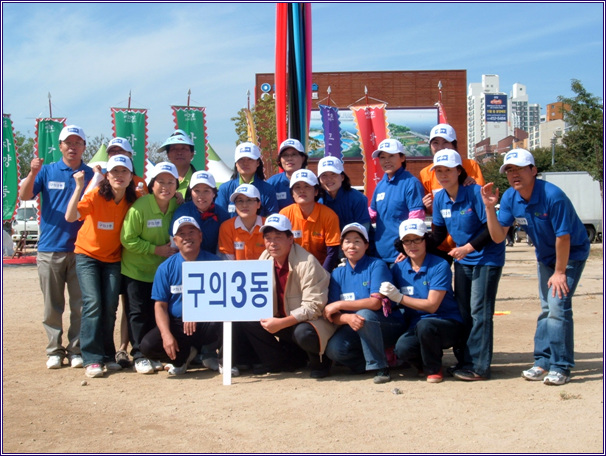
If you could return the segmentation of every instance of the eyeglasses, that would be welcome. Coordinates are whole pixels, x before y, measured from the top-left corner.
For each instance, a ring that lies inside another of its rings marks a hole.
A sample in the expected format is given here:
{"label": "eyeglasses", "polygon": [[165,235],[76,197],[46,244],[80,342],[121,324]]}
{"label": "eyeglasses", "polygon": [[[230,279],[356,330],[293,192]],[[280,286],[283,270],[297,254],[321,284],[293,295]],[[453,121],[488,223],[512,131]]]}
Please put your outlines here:
{"label": "eyeglasses", "polygon": [[424,238],[420,237],[422,238],[417,238],[410,240],[402,240],[402,244],[407,246],[413,244],[417,245],[421,243],[424,239]]}
{"label": "eyeglasses", "polygon": [[284,153],[280,155],[280,158],[295,158],[301,155],[298,153]]}
{"label": "eyeglasses", "polygon": [[235,204],[240,206],[249,204],[253,204],[257,202],[259,200],[255,199],[236,199],[234,202]]}
{"label": "eyeglasses", "polygon": [[71,148],[81,147],[85,145],[86,144],[82,141],[78,141],[74,142],[63,141],[64,144]]}
{"label": "eyeglasses", "polygon": [[506,167],[504,171],[506,174],[517,173],[521,172],[526,168],[524,167]]}

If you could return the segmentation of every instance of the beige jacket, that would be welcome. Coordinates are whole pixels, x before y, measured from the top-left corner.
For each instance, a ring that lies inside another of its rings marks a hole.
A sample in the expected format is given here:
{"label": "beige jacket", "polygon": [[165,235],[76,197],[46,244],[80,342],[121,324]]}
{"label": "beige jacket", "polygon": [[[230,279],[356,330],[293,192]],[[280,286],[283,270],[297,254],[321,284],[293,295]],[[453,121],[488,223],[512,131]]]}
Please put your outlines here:
{"label": "beige jacket", "polygon": [[[293,244],[288,257],[289,271],[286,283],[284,298],[284,302],[286,314],[294,316],[298,322],[308,322],[315,328],[320,340],[320,355],[324,353],[328,341],[338,327],[326,320],[322,315],[324,307],[327,303],[330,275],[313,255],[297,244]],[[274,315],[278,317],[277,302],[277,289],[274,282]],[[260,260],[272,259],[266,249],[260,256]]]}

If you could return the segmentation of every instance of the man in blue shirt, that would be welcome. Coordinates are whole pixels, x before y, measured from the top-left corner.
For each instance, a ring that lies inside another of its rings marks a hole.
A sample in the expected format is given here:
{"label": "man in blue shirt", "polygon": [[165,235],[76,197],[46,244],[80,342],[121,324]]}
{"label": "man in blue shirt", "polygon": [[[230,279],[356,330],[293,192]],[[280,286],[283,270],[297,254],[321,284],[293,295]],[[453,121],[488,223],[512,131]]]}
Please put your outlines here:
{"label": "man in blue shirt", "polygon": [[563,191],[553,184],[536,178],[537,172],[532,154],[524,149],[513,149],[506,154],[500,172],[505,173],[511,186],[502,196],[498,218],[495,209],[499,197],[498,190],[493,190],[493,183],[486,184],[482,189],[482,197],[487,209],[487,223],[493,241],[497,243],[504,241],[508,229],[515,222],[525,227],[535,246],[538,263],[539,292],[542,310],[538,318],[534,341],[534,366],[521,374],[530,381],[542,381],[548,385],[561,385],[570,382],[570,370],[574,364],[572,297],[579,281],[589,253],[589,241],[584,226],[576,213],[572,204]]}
{"label": "man in blue shirt", "polygon": [[[44,317],[43,322],[49,341],[46,350],[48,358],[46,365],[50,370],[62,367],[63,358],[67,356],[72,367],[82,367],[83,363],[80,353],[80,328],[82,303],[81,292],[76,273],[74,245],[82,221],[66,222],[65,215],[68,203],[75,189],[74,173],[82,170],[85,174],[85,187],[93,177],[93,170],[82,162],[82,156],[86,147],[86,137],[81,127],[70,125],[63,128],[59,136],[59,147],[63,157],[60,161],[43,166],[43,159],[37,157],[32,160],[30,173],[22,182],[19,194],[20,200],[30,200],[40,193],[42,197],[41,220],[37,259],[39,279],[44,301]],[[64,291],[66,286],[69,294],[70,318],[70,326],[68,330],[68,346],[62,347],[63,326],[62,318],[65,307]]]}
{"label": "man in blue shirt", "polygon": [[180,253],[171,256],[158,267],[154,279],[151,298],[155,301],[155,310],[156,326],[145,335],[140,345],[140,350],[147,359],[169,359],[172,364],[168,371],[169,375],[181,375],[185,373],[189,364],[193,359],[202,345],[214,342],[219,338],[219,323],[213,322],[183,322],[182,315],[182,266],[185,261],[216,261],[220,260],[217,256],[201,249],[202,239],[202,232],[197,222],[193,217],[183,216],[174,221],[172,229],[174,234],[174,241]]}

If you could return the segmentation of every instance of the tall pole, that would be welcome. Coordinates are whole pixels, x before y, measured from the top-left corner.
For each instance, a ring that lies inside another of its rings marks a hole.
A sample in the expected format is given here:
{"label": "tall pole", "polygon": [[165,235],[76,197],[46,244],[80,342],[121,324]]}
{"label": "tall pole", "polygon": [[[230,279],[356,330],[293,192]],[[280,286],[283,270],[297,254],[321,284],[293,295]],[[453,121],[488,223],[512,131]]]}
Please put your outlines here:
{"label": "tall pole", "polygon": [[51,95],[49,91],[48,95],[49,105],[49,110],[50,118],[54,117],[52,115]]}

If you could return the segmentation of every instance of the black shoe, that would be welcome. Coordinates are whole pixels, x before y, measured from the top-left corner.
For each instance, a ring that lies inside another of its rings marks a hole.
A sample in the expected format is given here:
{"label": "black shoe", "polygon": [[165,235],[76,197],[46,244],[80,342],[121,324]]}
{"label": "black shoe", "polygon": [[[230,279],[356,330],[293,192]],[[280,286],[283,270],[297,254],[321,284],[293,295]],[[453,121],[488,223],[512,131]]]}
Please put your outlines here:
{"label": "black shoe", "polygon": [[459,380],[470,381],[486,380],[489,378],[481,375],[471,370],[465,369],[459,369],[454,371],[453,376]]}
{"label": "black shoe", "polygon": [[380,384],[389,382],[391,379],[389,368],[384,368],[376,371],[376,374],[373,380],[374,384]]}
{"label": "black shoe", "polygon": [[320,355],[315,355],[309,354],[309,366],[311,370],[310,378],[324,378],[330,375],[330,369],[332,365],[332,361],[325,354],[320,361]]}
{"label": "black shoe", "polygon": [[320,369],[318,370],[312,370],[310,374],[310,378],[312,378],[319,379],[328,377],[330,374],[330,369]]}

